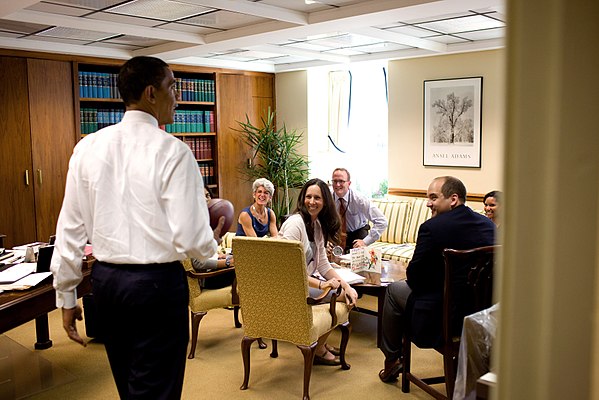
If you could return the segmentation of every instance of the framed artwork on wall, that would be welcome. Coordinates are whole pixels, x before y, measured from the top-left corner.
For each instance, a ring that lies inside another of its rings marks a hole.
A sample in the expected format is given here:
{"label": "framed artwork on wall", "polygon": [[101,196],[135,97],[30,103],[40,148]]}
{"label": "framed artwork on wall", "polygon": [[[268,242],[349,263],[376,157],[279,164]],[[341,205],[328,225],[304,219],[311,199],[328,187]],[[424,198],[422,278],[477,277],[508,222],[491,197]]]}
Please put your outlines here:
{"label": "framed artwork on wall", "polygon": [[481,168],[481,136],[482,114],[482,76],[465,78],[430,80],[424,81],[424,103],[423,166],[442,166],[476,168]]}

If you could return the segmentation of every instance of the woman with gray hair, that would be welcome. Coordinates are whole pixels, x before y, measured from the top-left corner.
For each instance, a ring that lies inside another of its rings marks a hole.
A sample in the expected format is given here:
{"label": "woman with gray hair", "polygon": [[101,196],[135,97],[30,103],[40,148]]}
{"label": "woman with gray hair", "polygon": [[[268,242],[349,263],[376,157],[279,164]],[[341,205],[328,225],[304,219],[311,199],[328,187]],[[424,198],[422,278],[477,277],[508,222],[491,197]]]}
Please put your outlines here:
{"label": "woman with gray hair", "polygon": [[236,234],[238,236],[259,237],[263,237],[268,235],[275,238],[278,234],[275,212],[266,206],[271,201],[274,194],[274,185],[268,179],[260,178],[255,180],[252,186],[253,190],[253,196],[254,200],[253,204],[245,208],[240,212]]}

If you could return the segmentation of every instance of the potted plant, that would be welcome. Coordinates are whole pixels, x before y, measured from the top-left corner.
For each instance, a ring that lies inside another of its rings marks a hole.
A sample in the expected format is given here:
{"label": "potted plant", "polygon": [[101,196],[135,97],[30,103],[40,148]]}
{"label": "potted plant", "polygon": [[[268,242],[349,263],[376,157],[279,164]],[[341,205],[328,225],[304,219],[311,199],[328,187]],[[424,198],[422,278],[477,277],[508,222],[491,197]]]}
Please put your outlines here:
{"label": "potted plant", "polygon": [[238,122],[239,126],[236,130],[242,134],[242,139],[252,149],[253,153],[247,164],[241,171],[250,182],[261,177],[269,179],[275,187],[275,192],[272,202],[272,208],[280,224],[282,220],[281,217],[289,214],[292,202],[289,193],[289,188],[299,188],[307,181],[309,172],[309,165],[306,157],[300,154],[297,148],[303,135],[295,130],[287,130],[286,125],[277,130],[275,124],[275,113],[269,109],[266,118],[261,117],[261,126],[255,126],[251,123],[246,113],[246,122]]}

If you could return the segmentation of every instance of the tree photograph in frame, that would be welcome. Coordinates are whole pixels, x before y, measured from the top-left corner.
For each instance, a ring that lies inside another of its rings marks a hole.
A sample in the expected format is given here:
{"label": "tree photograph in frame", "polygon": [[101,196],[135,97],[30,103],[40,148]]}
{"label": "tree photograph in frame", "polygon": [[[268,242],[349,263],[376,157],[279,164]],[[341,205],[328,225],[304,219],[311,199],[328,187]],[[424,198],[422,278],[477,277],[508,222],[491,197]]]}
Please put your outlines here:
{"label": "tree photograph in frame", "polygon": [[424,141],[423,166],[443,166],[481,168],[482,81],[482,77],[472,77],[470,78],[461,78],[424,81]]}

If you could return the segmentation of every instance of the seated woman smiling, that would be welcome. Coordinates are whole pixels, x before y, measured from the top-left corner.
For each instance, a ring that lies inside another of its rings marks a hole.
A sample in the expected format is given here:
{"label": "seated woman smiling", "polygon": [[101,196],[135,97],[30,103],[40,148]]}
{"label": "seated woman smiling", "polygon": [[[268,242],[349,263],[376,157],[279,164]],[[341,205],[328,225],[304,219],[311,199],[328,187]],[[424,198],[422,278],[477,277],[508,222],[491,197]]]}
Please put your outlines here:
{"label": "seated woman smiling", "polygon": [[500,224],[500,210],[501,208],[500,203],[502,195],[502,192],[495,190],[486,194],[483,199],[485,215],[493,221],[498,228]]}
{"label": "seated woman smiling", "polygon": [[[278,236],[290,240],[297,240],[302,242],[306,256],[306,267],[311,297],[317,297],[322,293],[322,289],[330,287],[336,290],[340,285],[343,290],[339,299],[346,302],[350,306],[355,305],[357,300],[357,292],[337,274],[327,259],[326,245],[329,240],[333,240],[339,233],[340,221],[331,193],[326,183],[319,179],[311,179],[303,186],[300,192],[295,213],[288,218],[282,226]],[[341,363],[338,357],[338,349],[322,344],[316,351],[314,363],[324,365],[340,365]],[[326,280],[321,280],[313,276],[317,272]]]}
{"label": "seated woman smiling", "polygon": [[268,179],[260,178],[255,180],[252,186],[253,190],[253,196],[254,200],[253,204],[243,209],[239,215],[236,236],[261,237],[267,236],[276,237],[278,233],[275,214],[273,210],[267,207],[274,194],[274,185]]}

